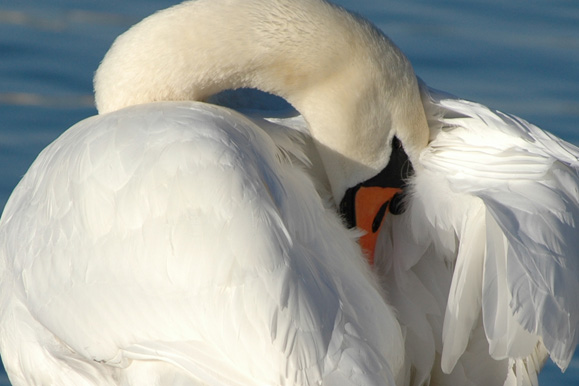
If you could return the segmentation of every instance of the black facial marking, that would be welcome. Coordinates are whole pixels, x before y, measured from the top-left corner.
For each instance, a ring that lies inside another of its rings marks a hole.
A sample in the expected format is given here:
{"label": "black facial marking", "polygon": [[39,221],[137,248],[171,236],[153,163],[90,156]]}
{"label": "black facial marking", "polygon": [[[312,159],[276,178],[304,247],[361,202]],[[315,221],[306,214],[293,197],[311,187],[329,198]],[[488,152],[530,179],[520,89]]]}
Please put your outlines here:
{"label": "black facial marking", "polygon": [[[362,186],[367,187],[376,186],[381,187],[404,188],[406,185],[406,181],[414,172],[412,165],[407,156],[399,139],[394,137],[392,141],[392,151],[388,165],[379,173],[375,176],[347,190],[340,204],[340,211],[348,227],[352,228],[356,226],[355,205],[355,197],[357,192]],[[385,203],[380,209],[374,221],[375,224],[380,215],[380,223],[389,205],[390,213],[394,215],[404,213],[403,193],[397,193],[390,202]]]}
{"label": "black facial marking", "polygon": [[358,184],[356,187],[348,189],[345,194],[345,195],[340,204],[340,208],[339,209],[345,222],[345,225],[349,228],[353,228],[356,226],[355,207],[355,197],[356,193],[360,187]]}

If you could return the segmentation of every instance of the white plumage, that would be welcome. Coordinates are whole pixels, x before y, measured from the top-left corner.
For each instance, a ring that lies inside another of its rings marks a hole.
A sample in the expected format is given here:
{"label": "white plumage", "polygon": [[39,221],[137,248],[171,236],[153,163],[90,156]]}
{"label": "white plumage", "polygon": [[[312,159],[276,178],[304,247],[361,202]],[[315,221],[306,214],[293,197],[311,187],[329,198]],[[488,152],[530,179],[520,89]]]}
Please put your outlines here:
{"label": "white plumage", "polygon": [[325,207],[299,160],[299,137],[290,131],[285,155],[262,129],[237,113],[214,106],[190,102],[141,105],[87,119],[74,126],[42,152],[11,197],[2,221],[2,260],[6,266],[2,283],[2,354],[13,384],[171,384],[177,381],[190,384],[318,384],[393,384],[392,371],[398,371],[403,361],[402,336],[392,310],[386,305],[351,233],[343,227],[339,218]]}
{"label": "white plumage", "polygon": [[[564,370],[577,346],[579,317],[579,233],[575,222],[579,217],[579,150],[520,119],[428,89],[417,80],[407,59],[386,37],[368,23],[321,0],[199,0],[184,3],[149,17],[118,38],[94,77],[99,115],[74,125],[39,155],[8,201],[0,225],[0,350],[12,384],[237,385],[458,385],[536,385],[537,374],[548,355]],[[414,169],[405,184],[405,210],[386,215],[375,248],[375,272],[371,272],[356,241],[357,233],[346,229],[336,210],[349,191],[388,168],[396,136]],[[252,86],[282,96],[298,109],[304,118],[266,119],[199,102],[223,89]]]}
{"label": "white plumage", "polygon": [[420,157],[420,166],[411,182],[407,213],[388,217],[378,243],[377,263],[385,274],[383,282],[391,294],[390,299],[400,313],[401,323],[408,327],[407,348],[421,380],[431,377],[442,384],[502,384],[508,376],[508,384],[537,384],[536,376],[548,355],[564,370],[567,366],[577,345],[579,317],[579,306],[576,294],[579,289],[579,244],[576,220],[579,216],[579,149],[518,118],[423,87],[422,94],[431,132],[431,141]]}

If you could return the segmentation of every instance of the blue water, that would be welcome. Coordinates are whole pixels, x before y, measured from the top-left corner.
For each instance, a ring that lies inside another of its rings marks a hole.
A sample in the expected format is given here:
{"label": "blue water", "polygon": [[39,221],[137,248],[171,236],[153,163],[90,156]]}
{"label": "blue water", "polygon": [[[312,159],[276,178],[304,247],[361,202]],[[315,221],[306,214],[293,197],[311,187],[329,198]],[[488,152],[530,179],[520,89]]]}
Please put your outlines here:
{"label": "blue water", "polygon": [[[416,71],[429,85],[522,117],[574,143],[579,144],[579,5],[576,0],[533,1],[471,0],[428,1],[342,0],[338,3],[372,20],[396,42],[412,61]],[[92,74],[115,37],[137,21],[155,11],[177,2],[164,0],[99,0],[3,0],[0,4],[0,166],[0,208],[4,207],[9,194],[41,149],[74,123],[95,113],[92,103]],[[547,365],[540,377],[542,385],[579,385],[579,356],[577,355],[564,375],[552,364]],[[0,375],[0,386],[10,384],[4,375]]]}

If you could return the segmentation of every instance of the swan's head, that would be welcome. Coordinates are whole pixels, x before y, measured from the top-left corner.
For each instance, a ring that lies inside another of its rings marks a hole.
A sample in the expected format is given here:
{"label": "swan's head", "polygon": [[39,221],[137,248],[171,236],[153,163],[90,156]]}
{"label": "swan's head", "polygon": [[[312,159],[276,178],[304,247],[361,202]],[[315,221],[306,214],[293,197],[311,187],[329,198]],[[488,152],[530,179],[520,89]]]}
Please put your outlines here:
{"label": "swan's head", "polygon": [[415,75],[408,60],[393,43],[371,24],[350,13],[323,0],[200,0],[190,1],[157,13],[141,22],[119,37],[104,59],[95,76],[95,97],[100,114],[134,104],[165,100],[202,100],[222,90],[249,86],[284,97],[305,117],[325,168],[336,204],[340,204],[348,195],[349,190],[374,179],[386,170],[400,181],[401,170],[387,169],[394,149],[403,149],[411,164],[415,162],[428,141],[428,129]]}

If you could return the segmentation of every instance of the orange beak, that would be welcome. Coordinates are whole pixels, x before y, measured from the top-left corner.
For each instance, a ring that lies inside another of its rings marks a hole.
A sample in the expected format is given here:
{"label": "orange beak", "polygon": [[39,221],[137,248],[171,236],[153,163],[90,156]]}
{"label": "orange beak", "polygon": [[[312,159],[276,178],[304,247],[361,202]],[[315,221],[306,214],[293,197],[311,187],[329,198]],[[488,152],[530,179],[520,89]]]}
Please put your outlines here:
{"label": "orange beak", "polygon": [[356,193],[354,205],[355,207],[355,218],[356,226],[367,233],[360,238],[360,246],[366,252],[368,261],[370,265],[374,265],[374,257],[377,238],[387,213],[390,211],[389,205],[393,198],[397,193],[402,192],[402,188],[381,187],[373,186],[367,187],[361,186]]}

